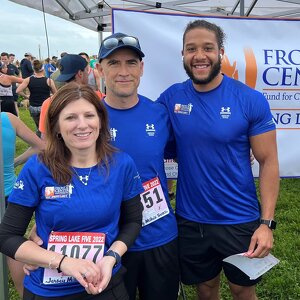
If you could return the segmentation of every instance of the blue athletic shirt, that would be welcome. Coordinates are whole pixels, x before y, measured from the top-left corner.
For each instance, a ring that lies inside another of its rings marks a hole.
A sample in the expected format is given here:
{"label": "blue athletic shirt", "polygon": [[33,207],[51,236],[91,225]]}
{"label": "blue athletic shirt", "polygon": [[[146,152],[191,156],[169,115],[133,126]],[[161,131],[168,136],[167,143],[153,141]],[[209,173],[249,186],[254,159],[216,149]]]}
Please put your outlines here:
{"label": "blue athletic shirt", "polygon": [[2,141],[3,145],[2,149],[3,153],[3,160],[4,166],[3,165],[4,176],[4,188],[5,196],[8,196],[12,190],[16,179],[16,176],[14,172],[14,162],[16,143],[16,132],[6,112],[1,112],[2,132]]}
{"label": "blue athletic shirt", "polygon": [[173,210],[169,202],[166,176],[164,168],[164,149],[170,138],[170,131],[171,126],[167,112],[164,106],[156,103],[143,96],[138,95],[139,101],[135,106],[129,109],[115,109],[111,107],[104,102],[108,111],[112,144],[129,154],[135,162],[143,183],[153,178],[158,177],[162,186],[163,191],[169,207],[169,214],[143,227],[136,241],[129,251],[141,251],[161,246],[169,242],[177,237],[177,225]]}
{"label": "blue athletic shirt", "polygon": [[[53,179],[49,170],[42,162],[38,160],[37,156],[33,156],[24,166],[18,177],[13,190],[9,198],[10,202],[29,207],[36,207],[35,214],[35,219],[37,226],[37,234],[43,239],[43,247],[47,248],[49,234],[53,231],[66,232],[97,232],[106,234],[104,254],[116,238],[119,231],[118,226],[121,202],[132,198],[144,191],[136,167],[132,159],[127,154],[120,152],[114,154],[110,164],[109,173],[105,172],[104,167],[100,167],[96,166],[92,167],[87,186],[82,183],[75,174],[70,185],[58,185]],[[25,276],[24,286],[33,293],[42,296],[60,296],[78,293],[85,290],[77,281],[67,283],[53,284],[42,284],[43,280],[44,268],[40,268],[35,271],[31,272],[30,276]],[[84,176],[89,173],[90,168],[75,168],[76,172],[80,175]],[[54,187],[50,198],[45,196],[51,187]],[[117,272],[120,266],[113,269],[113,275]]]}
{"label": "blue athletic shirt", "polygon": [[249,156],[250,146],[249,137],[261,134],[275,129],[268,102],[263,95],[240,82],[232,79],[224,75],[222,82],[217,88],[207,92],[196,92],[191,80],[173,85],[160,95],[158,102],[163,103],[168,109],[176,140],[178,161],[179,162],[176,202],[176,213],[180,216],[192,221],[211,224],[235,224],[253,221],[259,218],[260,210],[251,168]]}

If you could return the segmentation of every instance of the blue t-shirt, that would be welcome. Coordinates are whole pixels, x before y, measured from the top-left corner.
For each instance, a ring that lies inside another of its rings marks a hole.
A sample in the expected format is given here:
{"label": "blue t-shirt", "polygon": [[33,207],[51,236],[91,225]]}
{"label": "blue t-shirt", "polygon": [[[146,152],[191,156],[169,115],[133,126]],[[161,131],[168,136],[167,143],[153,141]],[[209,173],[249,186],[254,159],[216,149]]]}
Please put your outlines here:
{"label": "blue t-shirt", "polygon": [[[108,173],[103,166],[92,166],[87,186],[83,184],[75,174],[72,179],[71,184],[65,185],[59,185],[54,181],[48,168],[34,156],[26,163],[19,175],[9,199],[10,202],[29,207],[36,207],[35,216],[37,227],[37,233],[43,241],[43,247],[47,248],[50,231],[65,232],[92,232],[105,233],[105,252],[115,240],[119,232],[120,202],[129,200],[142,192],[143,188],[133,160],[126,154],[122,152],[114,153]],[[25,277],[24,286],[35,294],[43,296],[59,296],[82,292],[84,288],[76,281],[57,284],[43,284],[44,268],[40,268]],[[84,176],[89,174],[90,168],[75,168],[78,175]],[[120,268],[116,267],[112,270],[114,274]]]}
{"label": "blue t-shirt", "polygon": [[176,213],[185,218],[192,221],[211,224],[235,224],[252,221],[260,217],[260,210],[253,178],[249,156],[250,146],[249,138],[275,129],[274,124],[268,103],[263,95],[243,84],[224,75],[222,82],[217,88],[207,92],[198,92],[194,89],[191,79],[172,86],[162,93],[158,100],[167,107],[173,128],[177,147],[178,165],[179,163],[176,202]]}
{"label": "blue t-shirt", "polygon": [[3,169],[4,173],[4,188],[5,196],[8,196],[11,192],[13,188],[16,178],[14,171],[14,163],[16,143],[16,132],[6,112],[1,112],[2,132],[2,141],[3,159],[4,165]]}
{"label": "blue t-shirt", "polygon": [[164,150],[167,143],[171,138],[170,130],[171,126],[166,109],[163,105],[154,102],[145,97],[139,95],[139,102],[133,107],[129,109],[115,109],[111,107],[104,102],[108,111],[110,123],[110,128],[112,144],[129,154],[135,162],[143,183],[157,177],[159,178],[169,209],[169,214],[143,227],[136,241],[129,251],[141,251],[164,245],[177,237],[177,229],[176,220],[171,206],[168,197],[167,181],[164,169]]}
{"label": "blue t-shirt", "polygon": [[55,72],[56,68],[50,63],[46,64],[44,64],[45,76],[48,78],[50,78],[53,73]]}

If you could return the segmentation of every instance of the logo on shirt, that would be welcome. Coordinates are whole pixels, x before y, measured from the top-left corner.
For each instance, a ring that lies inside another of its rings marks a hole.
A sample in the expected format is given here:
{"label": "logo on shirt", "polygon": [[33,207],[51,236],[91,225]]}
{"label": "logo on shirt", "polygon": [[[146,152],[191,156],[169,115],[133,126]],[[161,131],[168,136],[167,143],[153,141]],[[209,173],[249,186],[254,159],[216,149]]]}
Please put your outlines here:
{"label": "logo on shirt", "polygon": [[117,131],[119,131],[115,128],[110,128],[110,131],[111,141],[116,141]]}
{"label": "logo on shirt", "polygon": [[223,119],[229,119],[231,115],[231,111],[230,107],[221,107],[221,109],[220,114]]}
{"label": "logo on shirt", "polygon": [[72,184],[69,184],[69,185],[58,187],[45,187],[45,198],[48,199],[66,198],[70,198],[71,194],[72,196],[72,191],[74,187]]}
{"label": "logo on shirt", "polygon": [[22,180],[17,180],[19,181],[16,181],[14,185],[14,189],[17,189],[24,190],[24,184]]}
{"label": "logo on shirt", "polygon": [[148,135],[149,136],[154,136],[156,131],[155,128],[154,124],[148,124],[147,122],[146,127],[146,132]]}
{"label": "logo on shirt", "polygon": [[186,105],[184,104],[175,104],[174,109],[174,113],[181,114],[190,115],[192,110],[193,105],[190,103]]}

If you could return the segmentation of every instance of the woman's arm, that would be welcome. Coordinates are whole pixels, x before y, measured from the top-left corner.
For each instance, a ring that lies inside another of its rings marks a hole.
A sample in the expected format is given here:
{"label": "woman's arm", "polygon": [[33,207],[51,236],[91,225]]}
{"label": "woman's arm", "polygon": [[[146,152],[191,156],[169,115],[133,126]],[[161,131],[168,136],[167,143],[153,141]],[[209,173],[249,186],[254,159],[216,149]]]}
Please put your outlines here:
{"label": "woman's arm", "polygon": [[54,95],[57,91],[54,81],[50,78],[48,78],[47,81],[48,86],[50,87],[52,95],[53,93]]}
{"label": "woman's arm", "polygon": [[32,216],[35,209],[34,207],[27,207],[20,205],[9,203],[0,227],[0,252],[19,261],[29,264],[45,268],[58,269],[68,275],[75,277],[81,285],[87,288],[88,283],[94,283],[98,281],[100,277],[100,271],[96,264],[88,260],[71,258],[55,252],[47,250],[24,238],[25,233]]}
{"label": "woman's arm", "polygon": [[140,200],[140,195],[138,195],[131,199],[122,202],[121,209],[121,214],[119,224],[120,229],[119,234],[108,250],[107,252],[112,251],[110,256],[105,255],[97,264],[99,265],[101,272],[101,279],[97,285],[93,285],[89,284],[88,288],[86,289],[88,293],[96,294],[100,292],[106,288],[108,284],[111,279],[112,274],[112,270],[119,262],[119,258],[125,253],[135,240],[139,233],[142,226],[142,215],[143,207]]}
{"label": "woman's arm", "polygon": [[27,78],[23,80],[23,83],[21,80],[21,84],[17,87],[16,93],[20,94],[24,89],[26,89],[29,83],[29,79],[30,77]]}
{"label": "woman's arm", "polygon": [[10,75],[9,76],[12,83],[18,83],[20,84],[25,80],[23,79],[22,78]]}
{"label": "woman's arm", "polygon": [[14,115],[10,113],[7,113],[9,118],[12,125],[16,131],[16,135],[20,138],[25,142],[31,146],[32,147],[28,149],[22,154],[16,158],[15,159],[15,166],[22,164],[33,154],[38,152],[44,149],[45,147],[45,142],[38,137],[33,131],[27,127],[25,123],[24,123],[18,118]]}

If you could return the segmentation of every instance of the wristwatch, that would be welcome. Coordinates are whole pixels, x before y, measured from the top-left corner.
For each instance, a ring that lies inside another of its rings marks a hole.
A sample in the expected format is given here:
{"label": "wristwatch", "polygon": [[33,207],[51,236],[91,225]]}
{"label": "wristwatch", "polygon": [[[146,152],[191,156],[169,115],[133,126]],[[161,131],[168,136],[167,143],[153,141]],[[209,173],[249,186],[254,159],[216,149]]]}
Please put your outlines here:
{"label": "wristwatch", "polygon": [[110,256],[115,258],[116,260],[116,262],[114,266],[115,267],[121,262],[121,258],[119,254],[116,252],[112,250],[108,250],[104,255],[105,256]]}
{"label": "wristwatch", "polygon": [[266,225],[271,229],[273,230],[276,229],[276,223],[277,225],[276,221],[272,220],[261,219],[260,222],[261,224],[265,224]]}

